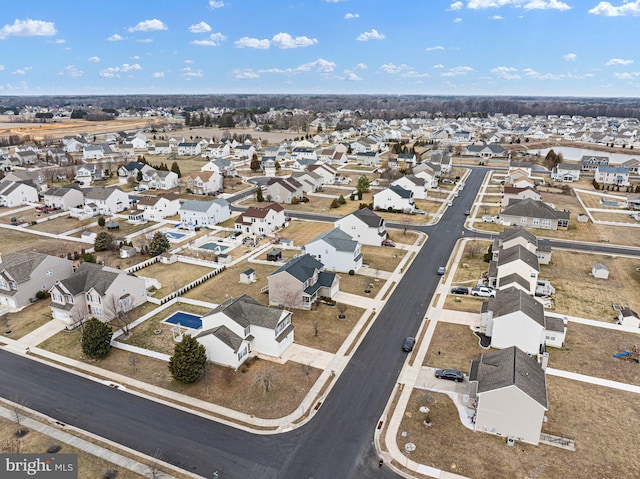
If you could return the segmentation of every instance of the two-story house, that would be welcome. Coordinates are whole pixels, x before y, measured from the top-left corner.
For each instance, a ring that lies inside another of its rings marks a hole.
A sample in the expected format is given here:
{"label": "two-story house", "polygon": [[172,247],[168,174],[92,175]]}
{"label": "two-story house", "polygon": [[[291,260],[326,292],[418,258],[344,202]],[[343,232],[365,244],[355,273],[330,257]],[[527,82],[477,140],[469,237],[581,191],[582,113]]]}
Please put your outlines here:
{"label": "two-story house", "polygon": [[348,272],[352,271],[357,272],[362,266],[363,255],[360,250],[360,243],[352,239],[350,235],[339,228],[335,228],[326,232],[322,233],[307,243],[302,250],[303,254],[309,254],[319,261],[324,265],[325,270],[341,272]]}
{"label": "two-story house", "polygon": [[[112,215],[128,209],[129,205],[129,198],[128,194],[118,188],[95,187],[93,188],[84,189],[84,206],[93,204],[97,207],[99,214],[106,215]],[[74,208],[72,208],[71,212],[73,217]]]}
{"label": "two-story house", "polygon": [[282,203],[291,204],[294,199],[299,200],[303,198],[304,194],[303,185],[293,178],[271,178],[267,183],[263,195],[267,200]]}
{"label": "two-story house", "polygon": [[200,143],[196,142],[180,142],[177,147],[177,152],[179,156],[195,156],[201,154],[201,147]]}
{"label": "two-story house", "polygon": [[221,191],[223,186],[223,178],[221,174],[213,171],[201,171],[199,172],[194,172],[187,176],[182,178],[182,181],[186,188],[194,194],[205,195]]}
{"label": "two-story house", "polygon": [[180,199],[175,193],[164,193],[156,196],[145,196],[136,203],[136,207],[141,210],[144,220],[149,221],[157,221],[177,215],[180,208]]}
{"label": "two-story house", "polygon": [[334,226],[345,232],[353,239],[364,245],[379,246],[387,239],[387,232],[385,226],[385,220],[376,214],[368,208],[363,208],[353,212],[346,216],[334,222]]}
{"label": "two-story house", "polygon": [[13,207],[26,205],[38,202],[38,188],[30,181],[20,181],[2,180],[0,183],[0,206],[9,207]]}
{"label": "two-story house", "polygon": [[264,207],[250,207],[238,216],[234,226],[236,231],[240,231],[244,234],[254,236],[272,233],[276,230],[284,226],[286,220],[284,208],[277,203],[273,203]]}
{"label": "two-story house", "polygon": [[415,208],[413,191],[404,188],[400,186],[391,186],[373,194],[373,205],[375,210],[399,211],[411,214]]}
{"label": "two-story house", "polygon": [[44,193],[43,197],[43,201],[46,207],[60,209],[64,211],[69,211],[71,208],[83,206],[84,197],[83,193],[77,184],[74,184],[66,186],[51,188]]}
{"label": "two-story house", "polygon": [[210,201],[187,200],[181,206],[179,212],[181,224],[186,227],[191,228],[212,226],[221,222],[225,221],[230,218],[230,207],[228,202],[223,199],[217,199]]}

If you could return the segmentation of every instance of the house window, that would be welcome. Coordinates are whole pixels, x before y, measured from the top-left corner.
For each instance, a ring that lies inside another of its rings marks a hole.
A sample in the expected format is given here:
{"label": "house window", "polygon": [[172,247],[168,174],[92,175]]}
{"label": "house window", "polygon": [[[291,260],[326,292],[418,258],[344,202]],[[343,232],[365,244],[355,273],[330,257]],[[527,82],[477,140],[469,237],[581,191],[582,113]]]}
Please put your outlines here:
{"label": "house window", "polygon": [[527,218],[525,217],[521,217],[521,221],[520,219],[521,224],[526,224],[527,222]]}
{"label": "house window", "polygon": [[549,226],[551,225],[551,221],[549,219],[545,219],[542,221],[542,225],[545,226]]}
{"label": "house window", "polygon": [[538,218],[533,218],[532,223],[534,225],[539,225],[540,221],[540,219]]}
{"label": "house window", "polygon": [[17,283],[15,281],[11,281],[10,284],[12,290],[17,290]]}

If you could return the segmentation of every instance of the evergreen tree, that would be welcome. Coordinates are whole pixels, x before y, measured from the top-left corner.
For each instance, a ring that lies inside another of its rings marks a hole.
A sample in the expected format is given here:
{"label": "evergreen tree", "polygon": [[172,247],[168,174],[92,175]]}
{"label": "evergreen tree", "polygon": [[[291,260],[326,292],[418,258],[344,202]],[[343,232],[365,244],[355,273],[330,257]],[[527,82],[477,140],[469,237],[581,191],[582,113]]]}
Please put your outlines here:
{"label": "evergreen tree", "polygon": [[250,168],[252,171],[256,171],[260,170],[260,162],[258,158],[257,154],[254,153],[250,164]]}
{"label": "evergreen tree", "polygon": [[143,173],[140,171],[138,171],[136,178],[137,182],[141,182],[143,179]]}
{"label": "evergreen tree", "polygon": [[170,243],[167,237],[161,232],[157,231],[149,244],[149,254],[154,257],[159,255],[169,250],[170,248]]}
{"label": "evergreen tree", "polygon": [[102,216],[100,216],[97,221],[99,227],[104,228],[106,221],[104,217]]}
{"label": "evergreen tree", "polygon": [[343,195],[339,195],[341,196],[338,199],[338,204],[341,205],[346,204],[346,201]]}
{"label": "evergreen tree", "polygon": [[207,360],[205,347],[201,344],[193,337],[187,334],[184,334],[181,342],[176,344],[174,350],[174,354],[169,361],[169,369],[174,379],[184,383],[193,383],[199,380],[202,376],[206,368]]}
{"label": "evergreen tree", "polygon": [[109,250],[111,249],[114,242],[114,239],[112,235],[105,231],[101,231],[96,237],[94,244],[94,250],[97,252]]}
{"label": "evergreen tree", "polygon": [[110,343],[112,336],[112,329],[110,325],[95,318],[90,318],[84,325],[81,341],[81,345],[83,353],[90,358],[99,359],[106,357],[111,347]]}
{"label": "evergreen tree", "polygon": [[256,193],[256,201],[261,202],[265,201],[264,200],[262,189],[259,186]]}
{"label": "evergreen tree", "polygon": [[173,172],[177,174],[179,178],[182,176],[181,173],[178,163],[175,161],[174,161],[171,167],[171,172]]}
{"label": "evergreen tree", "polygon": [[363,194],[368,191],[369,191],[370,187],[370,181],[368,177],[364,175],[361,175],[358,180],[358,182],[356,188],[359,194],[360,198],[362,198]]}

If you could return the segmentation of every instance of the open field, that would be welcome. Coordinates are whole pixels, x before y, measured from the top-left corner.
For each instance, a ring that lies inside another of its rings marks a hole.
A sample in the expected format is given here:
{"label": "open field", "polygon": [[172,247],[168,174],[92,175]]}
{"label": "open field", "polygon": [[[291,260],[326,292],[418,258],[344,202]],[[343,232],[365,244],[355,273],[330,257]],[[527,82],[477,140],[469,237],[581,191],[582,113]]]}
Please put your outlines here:
{"label": "open field", "polygon": [[0,231],[0,253],[5,254],[13,252],[26,252],[37,251],[41,253],[54,255],[57,256],[62,255],[66,256],[68,252],[80,251],[85,248],[91,247],[93,245],[72,241],[58,240],[43,236],[32,234],[22,231],[12,229],[2,228]]}
{"label": "open field", "polygon": [[479,339],[468,326],[443,322],[438,322],[426,356],[423,363],[424,366],[439,368],[454,368],[468,374],[472,360],[479,359],[482,353],[490,351],[482,349],[479,345]]}
{"label": "open field", "polygon": [[177,262],[173,264],[166,264],[157,262],[140,270],[136,273],[137,276],[153,278],[159,281],[161,285],[160,289],[156,291],[155,296],[160,298],[197,279],[203,276],[212,270],[212,268],[185,263]]}
{"label": "open field", "polygon": [[[381,279],[378,280],[374,277],[357,274],[353,276],[346,274],[340,274],[340,291],[342,292],[359,295],[365,297],[369,297],[374,298],[378,292],[384,285],[385,281]],[[369,290],[372,291],[368,294],[363,291]]]}
{"label": "open field", "polygon": [[[619,304],[640,311],[640,273],[634,269],[640,266],[640,260],[572,252],[555,249],[552,255],[552,260],[550,264],[541,266],[540,277],[550,279],[556,290],[555,301],[555,312],[608,322],[612,322],[615,313],[611,304]],[[591,267],[597,262],[604,264],[610,270],[609,279],[605,280],[594,278],[591,274]]]}
{"label": "open field", "polygon": [[[105,217],[106,225],[113,223],[117,223],[119,225],[117,229],[108,229],[105,225],[104,229],[97,225],[88,227],[87,230],[97,234],[104,231],[110,234],[116,238],[124,238],[124,237],[135,233],[158,224],[155,222],[150,222],[143,224],[130,224],[126,219],[118,218],[112,221]],[[72,236],[81,237],[82,232],[77,232]],[[97,218],[93,218],[94,222],[98,219]]]}
{"label": "open field", "polygon": [[607,196],[603,196],[594,190],[593,194],[578,192],[576,192],[576,195],[579,196],[582,201],[587,208],[594,209],[608,209],[615,210],[620,209],[614,206],[601,205],[601,199],[609,201],[617,201],[622,203],[626,203],[626,197],[618,195],[605,194]]}
{"label": "open field", "polygon": [[[160,387],[262,418],[278,418],[289,414],[299,407],[302,400],[322,372],[306,365],[290,362],[280,364],[265,360],[252,360],[247,367],[237,371],[211,364],[209,366],[207,376],[194,384],[184,384],[174,380],[171,376],[166,362],[113,348],[105,359],[97,361],[83,358],[80,346],[80,333],[78,329],[71,332],[61,332],[42,343],[41,348],[120,374]],[[273,387],[267,394],[260,386],[260,380],[267,373],[273,380]]]}
{"label": "open field", "polygon": [[[12,339],[18,339],[33,331],[46,323],[52,319],[51,311],[49,307],[51,299],[47,298],[29,305],[20,311],[7,313],[4,321],[0,321],[1,332]],[[11,331],[11,335],[6,335],[7,330]]]}
{"label": "open field", "polygon": [[[85,220],[81,220],[67,216],[61,216],[48,221],[37,224],[29,227],[29,229],[56,234],[61,234],[74,229],[82,227],[88,227],[93,224],[97,224],[97,218],[90,218]],[[80,237],[82,233],[81,231],[75,234],[76,237]]]}
{"label": "open field", "polygon": [[[504,438],[469,430],[460,423],[458,412],[448,396],[420,390],[413,391],[397,436],[397,442],[401,449],[407,441],[416,444],[417,448],[411,455],[411,460],[447,471],[476,479],[508,479],[529,477],[577,479],[585,478],[585,470],[592,477],[640,477],[640,465],[635,454],[630,454],[627,447],[635,441],[640,424],[640,408],[635,394],[548,376],[549,421],[543,425],[543,432],[573,438],[576,442],[576,452],[545,445],[533,446],[517,442],[515,447],[507,447]],[[419,407],[427,404],[431,411],[432,427],[426,428],[423,424],[424,414],[419,412]],[[404,437],[399,432],[407,433]]]}
{"label": "open field", "polygon": [[567,327],[565,346],[559,349],[553,348],[548,348],[549,356],[549,366],[555,368],[592,376],[631,384],[640,385],[640,364],[627,360],[614,358],[613,353],[629,350],[635,345],[640,346],[640,335],[626,332],[609,330],[570,322]]}

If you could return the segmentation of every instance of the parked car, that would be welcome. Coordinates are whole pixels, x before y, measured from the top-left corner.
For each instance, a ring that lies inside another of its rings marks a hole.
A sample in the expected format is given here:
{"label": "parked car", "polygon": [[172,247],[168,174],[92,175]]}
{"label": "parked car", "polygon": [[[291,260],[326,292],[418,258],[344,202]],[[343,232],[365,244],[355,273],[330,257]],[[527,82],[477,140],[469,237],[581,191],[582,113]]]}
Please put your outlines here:
{"label": "parked car", "polygon": [[470,210],[466,210],[464,214],[466,215],[464,216],[469,216],[470,214]]}
{"label": "parked car", "polygon": [[451,294],[469,295],[469,289],[468,287],[460,286],[456,286],[451,289]]}
{"label": "parked car", "polygon": [[437,269],[437,274],[440,275],[444,275],[446,271],[446,268],[443,266],[442,266]]}
{"label": "parked car", "polygon": [[406,337],[402,345],[402,350],[406,352],[410,352],[412,351],[415,344],[415,338],[413,337]]}
{"label": "parked car", "polygon": [[449,207],[453,206],[453,201],[449,201],[448,204]]}
{"label": "parked car", "polygon": [[488,222],[493,223],[495,220],[493,216],[488,216],[486,215],[482,217],[482,221],[484,222]]}
{"label": "parked car", "polygon": [[435,377],[440,379],[444,379],[451,380],[458,382],[462,382],[464,379],[464,373],[455,369],[436,369],[435,373]]}
{"label": "parked car", "polygon": [[416,209],[412,212],[415,214],[424,215],[426,214],[425,211],[418,209]]}
{"label": "parked car", "polygon": [[486,286],[476,286],[471,290],[471,294],[472,296],[483,297],[495,297],[496,293],[494,289],[490,287]]}
{"label": "parked car", "polygon": [[394,247],[396,246],[395,243],[387,239],[386,239],[382,241],[381,245],[384,246],[390,247]]}
{"label": "parked car", "polygon": [[455,192],[454,195],[454,197],[458,197],[458,192]]}

